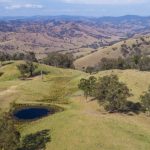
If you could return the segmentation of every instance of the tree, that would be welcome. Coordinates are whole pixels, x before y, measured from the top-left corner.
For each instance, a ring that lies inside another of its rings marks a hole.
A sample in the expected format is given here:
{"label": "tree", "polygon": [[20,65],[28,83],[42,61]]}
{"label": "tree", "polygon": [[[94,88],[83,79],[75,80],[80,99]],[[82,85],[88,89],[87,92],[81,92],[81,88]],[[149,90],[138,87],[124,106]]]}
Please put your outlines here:
{"label": "tree", "polygon": [[17,67],[20,72],[22,76],[23,77],[24,77],[29,74],[29,77],[32,77],[33,75],[33,73],[37,67],[37,65],[36,65],[32,62],[28,62],[30,61],[26,62],[25,64],[21,64],[17,66]]}
{"label": "tree", "polygon": [[99,69],[101,70],[105,70],[114,69],[114,66],[115,62],[114,64],[115,59],[102,58],[101,62],[99,64]]}
{"label": "tree", "polygon": [[86,69],[86,73],[88,73],[92,74],[95,70],[95,68],[90,66],[89,65]]}
{"label": "tree", "polygon": [[20,141],[20,135],[18,131],[16,129],[13,123],[13,122],[8,115],[3,115],[0,119],[0,149],[3,150],[16,150],[19,145]]}
{"label": "tree", "polygon": [[19,70],[22,77],[24,78],[28,72],[28,66],[25,64],[20,64],[18,65],[17,66],[18,70]]}
{"label": "tree", "polygon": [[139,69],[142,71],[150,71],[150,58],[145,56],[143,56],[140,61],[139,64]]}
{"label": "tree", "polygon": [[2,62],[5,60],[4,55],[4,53],[0,52],[0,66],[2,66]]}
{"label": "tree", "polygon": [[23,53],[16,52],[18,53],[14,53],[12,56],[12,60],[24,60],[25,58],[25,54]]}
{"label": "tree", "polygon": [[89,88],[89,96],[95,96],[96,85],[97,79],[96,77],[92,76],[91,77],[90,76],[88,80]]}
{"label": "tree", "polygon": [[27,52],[27,54],[25,56],[25,60],[29,62],[37,62],[37,60],[34,52]]}
{"label": "tree", "polygon": [[11,57],[8,53],[0,52],[0,66],[2,66],[3,61],[6,61],[11,59]]}
{"label": "tree", "polygon": [[28,61],[26,62],[29,74],[30,77],[34,76],[33,75],[33,73],[37,67],[37,65],[36,65],[32,62]]}
{"label": "tree", "polygon": [[142,105],[144,109],[144,110],[148,112],[148,115],[150,115],[150,86],[147,92],[146,92],[140,97]]}
{"label": "tree", "polygon": [[84,95],[86,98],[87,100],[88,94],[88,84],[87,79],[83,79],[83,77],[80,81],[79,86],[78,84],[79,89],[83,90],[84,91]]}
{"label": "tree", "polygon": [[95,89],[96,87],[96,83],[97,79],[93,76],[92,76],[90,77],[88,78],[90,79],[81,79],[79,85],[78,84],[79,89],[83,90],[84,91],[84,95],[86,98],[87,100],[88,96],[94,96]]}
{"label": "tree", "polygon": [[141,55],[134,55],[134,56],[130,58],[133,60],[134,64],[138,65],[139,64],[141,59]]}
{"label": "tree", "polygon": [[131,96],[130,92],[128,88],[124,83],[120,82],[119,81],[118,77],[115,75],[111,75],[109,76],[105,76],[99,79],[99,80],[97,84],[96,93],[96,97],[101,105],[101,103],[104,103],[105,105],[105,109],[111,112],[120,111],[124,111],[126,108],[127,99],[130,95]]}
{"label": "tree", "polygon": [[74,68],[73,62],[74,60],[72,55],[70,54],[63,54],[56,52],[51,52],[53,53],[49,53],[48,56],[42,61],[46,64],[52,66],[66,68]]}

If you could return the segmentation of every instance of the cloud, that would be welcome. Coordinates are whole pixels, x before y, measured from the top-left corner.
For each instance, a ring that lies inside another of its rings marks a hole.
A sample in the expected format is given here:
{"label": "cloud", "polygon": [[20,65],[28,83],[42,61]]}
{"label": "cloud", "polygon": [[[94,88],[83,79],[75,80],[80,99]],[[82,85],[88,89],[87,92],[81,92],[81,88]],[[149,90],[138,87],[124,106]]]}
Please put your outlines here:
{"label": "cloud", "polygon": [[43,8],[43,5],[35,4],[18,4],[14,5],[6,6],[5,9],[7,9],[11,10],[16,9],[27,8],[30,9],[28,8],[35,9],[39,9]]}
{"label": "cloud", "polygon": [[134,4],[148,2],[148,0],[60,0],[63,2],[67,3],[82,4],[112,4],[110,5],[116,4],[114,5],[119,4]]}
{"label": "cloud", "polygon": [[0,4],[2,2],[11,2],[11,0],[0,0]]}
{"label": "cloud", "polygon": [[7,3],[9,3],[13,1],[11,0],[0,0],[0,4]]}

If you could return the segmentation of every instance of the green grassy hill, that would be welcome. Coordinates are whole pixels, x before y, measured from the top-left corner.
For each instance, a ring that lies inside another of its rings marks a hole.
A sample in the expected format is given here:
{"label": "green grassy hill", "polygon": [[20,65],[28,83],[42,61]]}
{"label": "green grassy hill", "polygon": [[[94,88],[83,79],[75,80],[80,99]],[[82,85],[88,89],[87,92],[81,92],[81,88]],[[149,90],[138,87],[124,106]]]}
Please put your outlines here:
{"label": "green grassy hill", "polygon": [[[78,71],[68,69],[64,69],[56,68],[44,65],[38,65],[38,69],[34,72],[40,72],[41,68],[45,73],[46,71],[47,75],[44,75],[44,79],[42,80],[40,75],[33,78],[30,78],[26,80],[19,80],[20,74],[16,66],[23,62],[17,61],[19,62],[13,62],[9,64],[7,64],[0,68],[0,72],[4,73],[3,74],[0,78],[0,102],[2,107],[4,108],[9,106],[8,104],[15,101],[17,103],[23,103],[42,102],[46,102],[50,103],[51,101],[44,99],[49,99],[50,95],[58,94],[59,90],[62,91],[62,89],[66,92],[61,94],[63,95],[61,96],[66,96],[66,100],[65,98],[63,102],[55,102],[58,103],[64,103],[68,102],[68,99],[72,93],[76,91],[77,89],[77,85],[80,77],[85,76],[85,73]],[[58,91],[53,90],[58,88]]]}
{"label": "green grassy hill", "polygon": [[[31,133],[45,129],[50,129],[51,133],[51,142],[47,144],[47,150],[94,150],[102,149],[103,150],[149,150],[150,144],[150,131],[149,129],[150,119],[144,114],[135,115],[131,116],[120,114],[109,114],[104,111],[103,108],[98,105],[96,101],[89,102],[87,103],[81,91],[78,90],[77,85],[79,81],[82,77],[87,77],[90,75],[79,71],[67,69],[61,69],[44,65],[40,65],[36,72],[41,69],[49,73],[45,75],[43,81],[40,76],[33,77],[26,80],[19,80],[18,77],[20,76],[18,71],[16,65],[23,62],[13,62],[2,67],[0,70],[3,74],[0,78],[0,106],[3,111],[5,111],[9,109],[11,103],[14,102],[24,104],[33,104],[38,103],[45,104],[54,103],[61,106],[65,108],[64,112],[57,113],[51,116],[48,116],[39,120],[18,125],[18,128],[21,132],[22,136]],[[130,100],[139,101],[139,97],[142,92],[145,91],[150,83],[150,72],[142,72],[135,70],[127,70],[125,71],[115,70],[112,71],[104,71],[94,75],[98,77],[111,74],[117,74],[120,80],[126,83],[132,91],[134,95]],[[61,98],[58,100],[53,100],[50,98],[55,98],[54,94],[58,94]]]}

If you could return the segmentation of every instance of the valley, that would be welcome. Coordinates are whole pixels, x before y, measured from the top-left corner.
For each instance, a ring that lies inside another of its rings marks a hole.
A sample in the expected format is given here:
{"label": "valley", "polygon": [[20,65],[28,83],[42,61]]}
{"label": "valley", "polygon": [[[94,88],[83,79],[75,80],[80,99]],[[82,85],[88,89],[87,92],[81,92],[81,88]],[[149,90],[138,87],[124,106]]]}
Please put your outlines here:
{"label": "valley", "polygon": [[148,17],[131,16],[115,17],[106,17],[96,18],[80,17],[78,20],[77,17],[61,16],[59,17],[29,17],[22,19],[9,18],[4,20],[0,20],[0,51],[3,51],[11,53],[17,52],[21,52],[34,51],[38,58],[45,57],[45,53],[46,54],[50,52],[55,51],[63,53],[71,53],[76,57],[74,58],[79,58],[96,51],[107,46],[112,45],[116,43],[136,36],[143,35],[150,33],[149,26],[150,28],[150,22],[149,24],[150,18]]}

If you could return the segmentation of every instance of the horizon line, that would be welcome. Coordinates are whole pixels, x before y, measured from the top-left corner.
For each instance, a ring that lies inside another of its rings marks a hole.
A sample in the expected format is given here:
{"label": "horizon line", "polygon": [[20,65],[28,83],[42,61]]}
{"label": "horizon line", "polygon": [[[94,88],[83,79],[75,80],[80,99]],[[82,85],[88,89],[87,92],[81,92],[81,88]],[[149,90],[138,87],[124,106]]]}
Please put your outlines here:
{"label": "horizon line", "polygon": [[65,15],[61,14],[63,15],[59,14],[61,15],[19,15],[21,16],[15,15],[14,16],[8,15],[4,16],[6,15],[2,16],[4,15],[0,15],[0,18],[5,17],[11,17],[9,18],[17,17],[21,17],[19,18],[24,17],[28,17],[26,18],[35,17],[79,17],[92,18],[96,18],[111,17],[115,18],[122,17],[128,17],[126,16],[131,17],[150,17],[150,15],[138,15],[130,14],[114,16],[112,15],[113,16],[108,15],[104,16],[106,15],[100,16],[93,16],[95,15],[91,16],[77,15]]}

